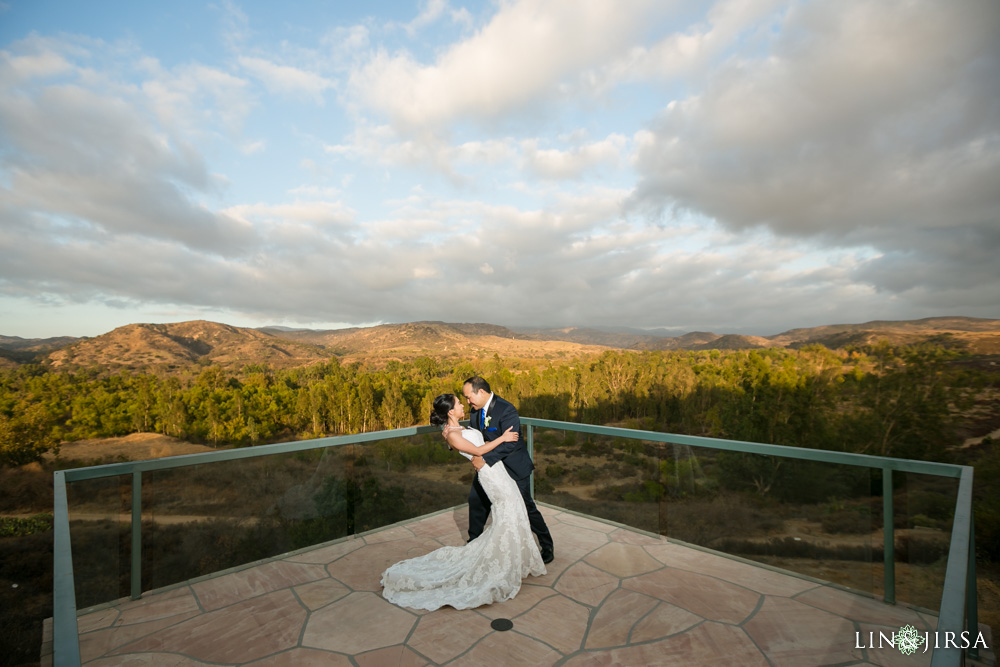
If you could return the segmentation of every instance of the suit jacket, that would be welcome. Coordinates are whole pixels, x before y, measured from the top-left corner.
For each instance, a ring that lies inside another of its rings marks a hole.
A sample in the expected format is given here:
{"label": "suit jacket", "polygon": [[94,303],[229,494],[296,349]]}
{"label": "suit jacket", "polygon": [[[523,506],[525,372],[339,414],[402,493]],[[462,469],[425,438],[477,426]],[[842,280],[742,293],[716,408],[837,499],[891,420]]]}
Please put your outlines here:
{"label": "suit jacket", "polygon": [[[482,431],[485,441],[489,442],[502,435],[511,426],[520,434],[521,428],[518,411],[511,403],[495,395],[487,409],[485,425],[481,423],[481,411],[475,410],[470,417],[470,427]],[[512,442],[505,442],[483,456],[484,461],[491,466],[498,460],[503,461],[508,472],[513,479],[518,480],[528,477],[535,468],[523,440]]]}

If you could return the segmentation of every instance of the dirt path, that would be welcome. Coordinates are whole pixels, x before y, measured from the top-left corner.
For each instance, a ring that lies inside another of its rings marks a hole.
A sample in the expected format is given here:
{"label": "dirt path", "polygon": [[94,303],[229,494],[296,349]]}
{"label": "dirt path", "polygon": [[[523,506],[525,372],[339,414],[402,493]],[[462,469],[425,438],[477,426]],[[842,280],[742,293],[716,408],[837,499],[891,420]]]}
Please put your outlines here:
{"label": "dirt path", "polygon": [[97,460],[122,458],[135,461],[214,451],[211,447],[195,444],[157,433],[136,433],[121,437],[80,440],[61,444],[58,456],[46,455],[49,460]]}
{"label": "dirt path", "polygon": [[959,449],[963,449],[979,445],[987,438],[995,441],[1000,439],[1000,428],[988,434],[983,436],[966,439]]}
{"label": "dirt path", "polygon": [[[834,534],[823,532],[822,527],[819,523],[803,519],[785,519],[781,529],[760,537],[744,538],[745,541],[765,543],[773,539],[791,538],[795,540],[818,545],[840,546],[881,547],[884,541],[884,535],[881,528],[862,534]],[[915,536],[947,542],[950,538],[949,534],[933,528],[918,527],[916,528],[896,528],[893,533],[896,539]]]}

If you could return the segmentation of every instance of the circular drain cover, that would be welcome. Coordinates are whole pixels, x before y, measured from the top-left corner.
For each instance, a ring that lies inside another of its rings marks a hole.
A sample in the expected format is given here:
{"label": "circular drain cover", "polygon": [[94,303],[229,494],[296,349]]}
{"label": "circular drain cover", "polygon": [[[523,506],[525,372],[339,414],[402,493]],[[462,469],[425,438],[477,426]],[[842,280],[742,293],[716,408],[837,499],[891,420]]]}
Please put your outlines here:
{"label": "circular drain cover", "polygon": [[492,621],[491,626],[494,630],[501,631],[507,631],[513,628],[513,623],[508,619],[500,618]]}

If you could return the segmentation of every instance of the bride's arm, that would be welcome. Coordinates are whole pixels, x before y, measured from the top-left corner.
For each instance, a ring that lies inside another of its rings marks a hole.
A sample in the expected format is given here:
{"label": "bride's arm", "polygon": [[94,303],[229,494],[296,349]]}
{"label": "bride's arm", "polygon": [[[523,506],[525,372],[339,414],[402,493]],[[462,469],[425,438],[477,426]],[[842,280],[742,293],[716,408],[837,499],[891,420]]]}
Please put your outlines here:
{"label": "bride's arm", "polygon": [[491,451],[499,445],[508,442],[513,442],[519,440],[519,434],[510,427],[500,436],[491,441],[487,442],[481,447],[477,447],[463,437],[460,431],[454,430],[447,433],[446,438],[449,445],[454,449],[476,456],[480,456]]}

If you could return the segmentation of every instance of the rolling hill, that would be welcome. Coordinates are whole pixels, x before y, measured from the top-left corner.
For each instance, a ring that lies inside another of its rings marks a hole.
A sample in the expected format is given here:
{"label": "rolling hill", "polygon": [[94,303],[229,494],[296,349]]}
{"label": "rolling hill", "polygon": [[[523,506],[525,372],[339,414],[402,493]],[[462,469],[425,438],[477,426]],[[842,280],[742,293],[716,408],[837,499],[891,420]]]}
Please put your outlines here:
{"label": "rolling hill", "polygon": [[278,368],[305,366],[337,358],[346,363],[361,362],[379,365],[395,360],[406,362],[422,355],[438,359],[478,361],[492,358],[557,359],[596,355],[608,349],[663,350],[756,349],[770,347],[796,348],[817,343],[832,349],[872,344],[884,340],[896,345],[929,341],[978,354],[1000,354],[1000,320],[959,317],[940,317],[908,321],[877,321],[794,329],[767,337],[696,332],[670,337],[662,331],[645,334],[637,330],[615,331],[589,328],[513,329],[486,323],[417,322],[330,330],[289,329],[284,327],[244,328],[204,321],[163,324],[131,324],[89,339],[65,337],[33,340],[0,335],[0,368],[12,368],[22,363],[41,363],[60,370],[97,367],[112,372],[119,369],[153,369],[170,372],[208,364],[235,367],[259,363]]}
{"label": "rolling hill", "polygon": [[908,321],[873,321],[860,324],[837,324],[804,329],[795,329],[767,338],[779,346],[795,348],[817,343],[832,349],[853,345],[870,345],[882,340],[895,344],[911,344],[928,341],[978,354],[1000,354],[1000,320],[962,317],[935,317]]}
{"label": "rolling hill", "polygon": [[44,363],[56,369],[100,367],[111,370],[122,368],[140,369],[149,368],[175,370],[201,363],[212,363],[224,366],[236,366],[257,363],[264,363],[279,368],[307,365],[329,359],[330,353],[317,346],[276,337],[260,331],[204,321],[192,321],[172,324],[136,324],[120,327],[108,333],[79,341],[49,353]]}
{"label": "rolling hill", "polygon": [[489,358],[496,354],[502,357],[515,357],[533,359],[579,356],[589,354],[598,354],[609,347],[587,343],[548,339],[533,339],[498,325],[433,322],[416,322],[412,323],[379,325],[374,327],[319,331],[304,330],[284,331],[266,328],[261,331],[292,340],[320,346],[347,362],[358,361],[403,360],[421,357],[475,359]]}

